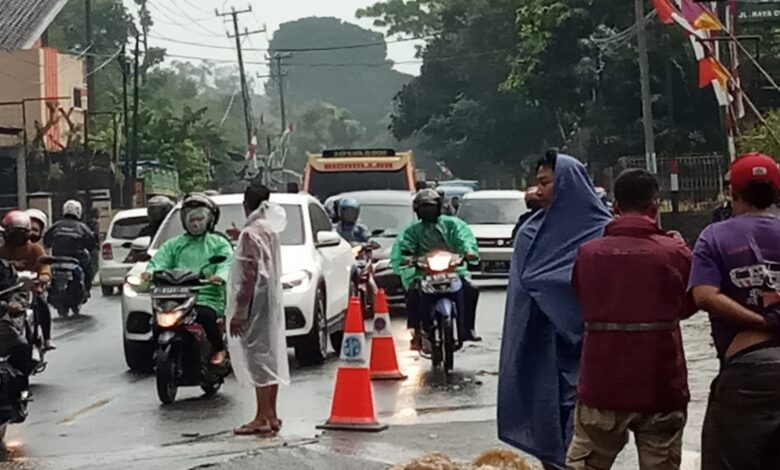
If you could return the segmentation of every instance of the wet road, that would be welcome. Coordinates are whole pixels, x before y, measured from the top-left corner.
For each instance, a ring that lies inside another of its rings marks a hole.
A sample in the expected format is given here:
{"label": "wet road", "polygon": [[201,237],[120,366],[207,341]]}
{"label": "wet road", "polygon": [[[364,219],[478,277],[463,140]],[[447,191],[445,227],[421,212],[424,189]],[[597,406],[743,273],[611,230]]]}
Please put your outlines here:
{"label": "wet road", "polygon": [[[401,320],[394,324],[401,368],[410,377],[404,382],[374,384],[376,403],[380,421],[392,425],[390,430],[374,436],[337,433],[319,434],[313,428],[325,420],[329,412],[334,376],[338,361],[332,359],[323,367],[302,369],[292,363],[292,385],[282,390],[279,409],[286,425],[281,435],[274,439],[234,438],[230,429],[248,420],[254,413],[251,390],[242,388],[231,379],[214,399],[201,400],[199,388],[181,389],[177,403],[163,408],[157,400],[153,377],[128,373],[123,359],[119,299],[95,296],[80,319],[55,321],[54,336],[59,349],[48,356],[49,369],[33,379],[35,397],[27,423],[9,428],[7,454],[0,468],[56,469],[143,468],[189,469],[201,466],[230,469],[250,465],[254,468],[379,468],[433,451],[445,450],[460,458],[475,456],[487,448],[500,445],[495,437],[495,411],[499,347],[504,300],[503,289],[482,289],[478,327],[485,340],[456,355],[456,374],[448,381],[430,371],[430,364],[409,351]],[[685,447],[695,459],[708,386],[717,366],[709,342],[705,318],[701,316],[685,324],[693,398]],[[633,452],[628,450],[616,468],[636,468]]]}

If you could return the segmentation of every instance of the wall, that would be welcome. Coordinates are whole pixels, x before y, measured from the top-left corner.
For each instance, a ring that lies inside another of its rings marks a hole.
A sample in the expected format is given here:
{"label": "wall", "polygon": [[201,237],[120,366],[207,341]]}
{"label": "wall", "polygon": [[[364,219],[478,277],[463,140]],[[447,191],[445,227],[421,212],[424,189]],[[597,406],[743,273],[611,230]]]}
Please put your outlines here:
{"label": "wall", "polygon": [[[74,87],[84,86],[85,79],[83,72],[84,68],[81,60],[66,54],[59,54],[58,59],[59,64],[58,69],[58,90],[59,96],[66,96],[70,97],[69,101],[60,103],[66,112],[70,111],[74,105],[72,99]],[[74,108],[69,116],[76,129],[83,136],[84,110]],[[67,141],[67,135],[69,128],[67,124],[63,122],[60,126],[60,139],[63,143]],[[83,102],[86,106],[86,97]]]}
{"label": "wall", "polygon": [[[43,84],[42,51],[37,49],[29,50],[7,51],[0,51],[0,102],[17,102],[24,98],[36,98],[42,96]],[[21,105],[0,105],[0,126],[15,127],[21,128],[23,123]],[[28,115],[27,126],[28,135],[34,135],[35,129],[32,117],[41,115],[41,103],[27,103],[26,110]],[[13,145],[17,142],[9,142],[7,137],[0,145]]]}

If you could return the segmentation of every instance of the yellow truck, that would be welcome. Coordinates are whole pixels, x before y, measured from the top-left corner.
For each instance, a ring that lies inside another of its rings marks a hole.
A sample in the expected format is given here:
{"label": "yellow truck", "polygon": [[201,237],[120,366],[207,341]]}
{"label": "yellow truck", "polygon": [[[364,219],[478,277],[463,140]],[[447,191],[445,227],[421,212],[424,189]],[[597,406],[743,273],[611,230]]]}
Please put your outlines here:
{"label": "yellow truck", "polygon": [[346,192],[370,190],[388,190],[415,191],[416,171],[413,151],[400,152],[390,149],[359,149],[355,150],[326,150],[319,154],[309,154],[304,174],[303,190],[323,201],[330,196]]}

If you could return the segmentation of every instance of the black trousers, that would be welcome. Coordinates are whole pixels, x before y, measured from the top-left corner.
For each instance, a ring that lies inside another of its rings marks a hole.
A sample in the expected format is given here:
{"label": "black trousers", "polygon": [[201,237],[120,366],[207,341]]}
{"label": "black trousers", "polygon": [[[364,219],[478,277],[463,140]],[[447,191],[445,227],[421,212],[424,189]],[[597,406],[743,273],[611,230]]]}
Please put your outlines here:
{"label": "black trousers", "polygon": [[[452,295],[455,302],[458,308],[459,318],[459,329],[463,334],[462,339],[470,339],[471,332],[475,331],[476,313],[480,291],[468,281],[463,278],[463,289],[459,292]],[[435,300],[439,297],[425,294],[419,289],[419,285],[409,289],[406,294],[407,310],[407,327],[410,329],[416,329],[420,327],[420,323],[424,316],[432,310]]]}
{"label": "black trousers", "polygon": [[49,305],[42,296],[34,295],[33,300],[33,304],[32,306],[36,323],[41,328],[44,341],[51,339],[51,311]]}
{"label": "black trousers", "polygon": [[203,327],[206,336],[215,351],[221,351],[225,349],[223,337],[218,325],[218,316],[216,311],[209,307],[200,305],[196,305],[195,309],[197,313],[196,321]]}
{"label": "black trousers", "polygon": [[755,346],[739,353],[725,362],[720,373],[711,386],[711,392],[702,432],[702,470],[780,470],[780,343],[775,342]]}

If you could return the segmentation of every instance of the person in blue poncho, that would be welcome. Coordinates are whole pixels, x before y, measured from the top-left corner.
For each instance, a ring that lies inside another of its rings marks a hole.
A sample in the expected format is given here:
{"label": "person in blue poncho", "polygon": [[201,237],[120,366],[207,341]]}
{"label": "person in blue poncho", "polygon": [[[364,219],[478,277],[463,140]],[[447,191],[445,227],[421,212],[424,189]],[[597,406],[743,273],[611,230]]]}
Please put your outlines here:
{"label": "person in blue poncho", "polygon": [[597,195],[584,165],[572,157],[549,151],[537,165],[538,193],[543,208],[522,226],[516,235],[507,296],[500,362],[498,397],[498,433],[501,440],[541,460],[546,469],[564,469],[566,455],[573,433],[573,420],[583,328],[581,315],[571,285],[572,270],[577,251],[582,244],[601,236],[612,217]]}

